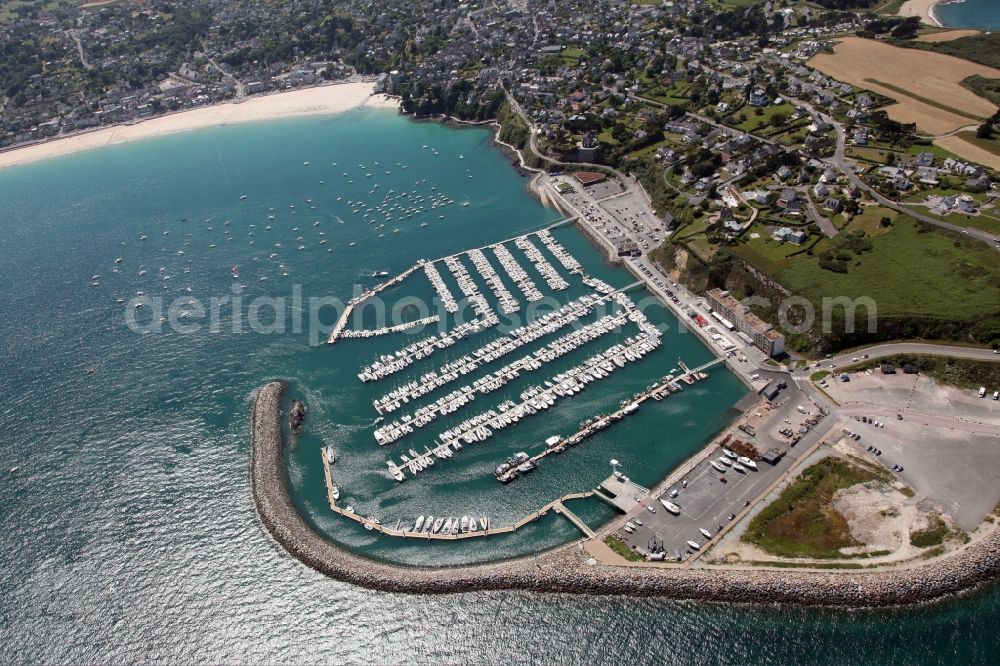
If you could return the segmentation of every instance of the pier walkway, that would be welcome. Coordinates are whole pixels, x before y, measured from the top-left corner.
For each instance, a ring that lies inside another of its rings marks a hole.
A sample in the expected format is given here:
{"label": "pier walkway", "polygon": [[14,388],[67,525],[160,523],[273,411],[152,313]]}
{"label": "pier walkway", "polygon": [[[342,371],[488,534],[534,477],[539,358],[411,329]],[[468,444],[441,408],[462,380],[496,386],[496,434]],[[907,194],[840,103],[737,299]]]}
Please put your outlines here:
{"label": "pier walkway", "polygon": [[582,532],[589,538],[593,538],[595,534],[582,520],[571,511],[563,505],[562,501],[557,501],[552,505],[555,512],[562,515],[568,519]]}
{"label": "pier walkway", "polygon": [[351,299],[347,304],[345,308],[328,337],[327,344],[333,345],[340,336],[347,324],[355,306],[376,295],[382,291],[400,283],[412,274],[422,266],[422,262],[418,262],[393,278],[379,284]]}
{"label": "pier walkway", "polygon": [[[664,377],[642,393],[635,395],[631,401],[623,401],[623,406],[603,419],[597,419],[576,433],[564,439],[556,445],[531,456],[531,460],[536,463],[552,453],[560,453],[565,450],[565,445],[574,446],[610,424],[620,420],[630,413],[629,408],[630,404],[640,405],[650,399],[661,400],[672,393],[671,387],[676,387],[678,381],[692,383],[703,378],[702,371],[724,362],[723,358],[717,358],[692,369],[688,368],[682,361],[677,362],[685,372],[677,377],[670,375]],[[610,503],[615,504],[612,499],[598,492],[599,496]]]}
{"label": "pier walkway", "polygon": [[467,249],[433,260],[428,260],[431,264],[451,258],[457,258],[473,250],[484,250],[496,245],[505,244],[530,236],[535,235],[543,231],[549,230],[575,222],[578,216],[570,216],[557,221],[535,231],[525,233],[476,248]]}
{"label": "pier walkway", "polygon": [[622,512],[626,514],[649,497],[650,490],[639,485],[622,475],[618,474],[612,474],[599,485],[599,490],[605,492],[598,492],[598,496]]}
{"label": "pier walkway", "polygon": [[510,525],[502,527],[491,527],[474,531],[444,534],[427,531],[417,532],[399,529],[400,521],[396,521],[396,527],[389,527],[357,514],[353,510],[349,511],[340,507],[333,497],[333,483],[332,466],[327,460],[325,453],[320,450],[325,477],[329,506],[333,512],[388,536],[400,538],[438,540],[457,540],[513,533],[547,514],[550,509],[565,517],[587,537],[592,537],[596,534],[578,517],[564,506],[564,502],[574,499],[583,499],[595,494],[590,491],[567,494],[544,505],[536,511]]}
{"label": "pier walkway", "polygon": [[571,216],[557,221],[537,230],[475,248],[464,250],[429,261],[421,260],[398,275],[385,282],[379,284],[349,301],[328,337],[327,344],[333,345],[341,336],[347,324],[355,306],[376,295],[386,289],[400,283],[427,263],[432,264],[452,258],[457,258],[468,253],[473,250],[482,250],[498,244],[504,244],[575,222],[577,216]]}

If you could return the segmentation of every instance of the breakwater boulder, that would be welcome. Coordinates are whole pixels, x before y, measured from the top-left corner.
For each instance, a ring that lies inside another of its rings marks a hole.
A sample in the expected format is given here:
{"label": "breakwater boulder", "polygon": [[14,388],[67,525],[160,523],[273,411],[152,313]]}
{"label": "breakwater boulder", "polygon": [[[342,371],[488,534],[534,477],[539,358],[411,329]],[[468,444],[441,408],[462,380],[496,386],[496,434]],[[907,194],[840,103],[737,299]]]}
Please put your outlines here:
{"label": "breakwater boulder", "polygon": [[293,399],[291,408],[289,414],[289,421],[291,430],[296,433],[300,431],[307,411],[303,402]]}

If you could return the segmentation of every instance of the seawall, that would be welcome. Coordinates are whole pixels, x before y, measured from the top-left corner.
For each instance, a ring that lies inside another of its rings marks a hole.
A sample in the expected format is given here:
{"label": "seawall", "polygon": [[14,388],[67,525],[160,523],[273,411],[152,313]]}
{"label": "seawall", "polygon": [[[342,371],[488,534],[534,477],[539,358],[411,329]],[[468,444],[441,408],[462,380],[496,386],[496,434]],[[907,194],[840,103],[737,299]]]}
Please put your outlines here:
{"label": "seawall", "polygon": [[620,594],[690,600],[751,603],[781,603],[818,606],[879,607],[905,605],[933,600],[976,587],[1000,576],[1000,530],[992,527],[990,533],[956,553],[907,569],[876,571],[806,571],[763,569],[690,568],[658,565],[589,565],[585,555],[574,543],[541,555],[481,565],[433,568],[393,565],[369,559],[335,545],[313,530],[299,514],[291,499],[284,467],[281,405],[286,383],[274,381],[259,389],[251,412],[250,490],[261,522],[279,544],[306,565],[337,580],[375,590],[419,594],[454,593],[494,589],[591,594]]}

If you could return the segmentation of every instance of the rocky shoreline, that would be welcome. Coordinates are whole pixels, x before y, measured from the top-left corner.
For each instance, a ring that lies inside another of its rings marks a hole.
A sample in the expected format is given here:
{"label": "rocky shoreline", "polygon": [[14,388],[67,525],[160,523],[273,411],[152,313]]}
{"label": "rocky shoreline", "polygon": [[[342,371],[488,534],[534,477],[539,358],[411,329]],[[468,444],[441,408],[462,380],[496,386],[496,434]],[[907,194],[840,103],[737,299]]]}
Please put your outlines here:
{"label": "rocky shoreline", "polygon": [[337,580],[379,591],[418,594],[437,594],[489,590],[518,590],[608,595],[654,596],[683,600],[750,603],[780,603],[817,606],[839,606],[856,608],[898,606],[930,601],[980,586],[1000,576],[1000,531],[993,529],[990,534],[955,554],[913,568],[884,571],[829,571],[692,569],[643,566],[589,565],[582,552],[571,545],[534,557],[470,566],[429,568],[394,565],[365,558],[337,546],[313,530],[300,515],[290,497],[284,466],[282,424],[282,400],[287,385],[283,382],[272,382],[259,389],[251,412],[251,492],[261,522],[279,544],[306,565]]}

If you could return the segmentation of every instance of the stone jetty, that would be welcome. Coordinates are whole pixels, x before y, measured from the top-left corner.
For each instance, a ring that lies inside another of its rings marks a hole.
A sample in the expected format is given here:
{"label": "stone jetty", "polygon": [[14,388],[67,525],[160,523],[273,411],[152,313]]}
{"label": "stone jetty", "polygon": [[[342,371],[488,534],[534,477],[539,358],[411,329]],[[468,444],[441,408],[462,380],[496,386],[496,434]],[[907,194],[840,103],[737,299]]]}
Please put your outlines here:
{"label": "stone jetty", "polygon": [[532,557],[480,565],[434,568],[393,565],[368,559],[341,548],[314,531],[298,513],[290,496],[284,467],[282,426],[282,401],[286,386],[284,382],[271,382],[258,391],[251,414],[251,491],[260,520],[276,541],[304,564],[333,578],[367,588],[400,593],[429,594],[454,593],[490,589],[519,589],[535,591],[592,594],[620,594],[694,600],[752,603],[782,603],[818,606],[877,607],[906,605],[937,599],[980,586],[1000,576],[1000,531],[996,528],[957,552],[907,568],[879,570],[798,571],[755,568],[688,567],[653,564],[612,565],[593,563],[575,543]]}

